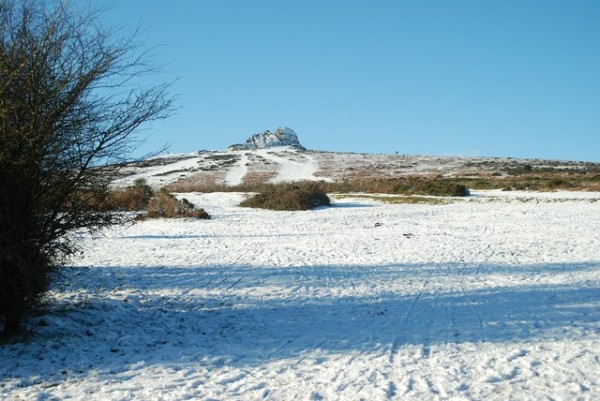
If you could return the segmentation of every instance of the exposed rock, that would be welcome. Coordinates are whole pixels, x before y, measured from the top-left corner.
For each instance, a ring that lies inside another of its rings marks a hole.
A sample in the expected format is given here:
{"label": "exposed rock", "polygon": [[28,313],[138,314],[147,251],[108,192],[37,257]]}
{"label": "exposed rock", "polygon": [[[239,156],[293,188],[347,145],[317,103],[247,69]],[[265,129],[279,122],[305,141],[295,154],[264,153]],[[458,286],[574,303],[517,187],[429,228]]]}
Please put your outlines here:
{"label": "exposed rock", "polygon": [[268,130],[263,133],[255,134],[248,138],[244,144],[235,144],[230,146],[229,149],[234,150],[249,150],[260,149],[283,146],[288,146],[299,149],[305,149],[300,143],[296,134],[291,128],[285,127],[279,127],[273,133]]}

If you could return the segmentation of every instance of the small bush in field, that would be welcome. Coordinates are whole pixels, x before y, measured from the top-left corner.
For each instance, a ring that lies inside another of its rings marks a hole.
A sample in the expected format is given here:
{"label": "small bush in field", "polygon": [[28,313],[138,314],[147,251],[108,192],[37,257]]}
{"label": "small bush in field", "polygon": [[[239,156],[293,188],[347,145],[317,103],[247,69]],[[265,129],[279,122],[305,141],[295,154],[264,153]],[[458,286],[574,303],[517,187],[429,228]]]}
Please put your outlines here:
{"label": "small bush in field", "polygon": [[330,206],[330,200],[324,191],[318,184],[310,182],[301,182],[303,183],[286,184],[270,185],[265,188],[259,193],[247,199],[239,205],[243,207],[260,208],[274,210],[285,210],[290,211],[307,210],[315,208],[319,206]]}
{"label": "small bush in field", "polygon": [[440,179],[411,179],[398,183],[394,188],[394,192],[398,194],[415,195],[444,196],[448,196],[461,197],[470,195],[469,191],[465,185],[448,180]]}
{"label": "small bush in field", "polygon": [[210,215],[202,209],[196,209],[192,203],[185,199],[178,200],[171,194],[165,190],[162,190],[153,196],[145,207],[146,217],[155,218],[167,218],[188,217],[204,219],[209,219]]}
{"label": "small bush in field", "polygon": [[507,169],[507,173],[514,176],[531,174],[533,171],[533,167],[529,164],[524,164],[526,165],[521,165],[515,168],[511,168]]}
{"label": "small bush in field", "polygon": [[465,185],[448,181],[439,180],[437,181],[431,181],[422,187],[425,194],[435,196],[449,196],[460,197],[469,196],[469,191]]}

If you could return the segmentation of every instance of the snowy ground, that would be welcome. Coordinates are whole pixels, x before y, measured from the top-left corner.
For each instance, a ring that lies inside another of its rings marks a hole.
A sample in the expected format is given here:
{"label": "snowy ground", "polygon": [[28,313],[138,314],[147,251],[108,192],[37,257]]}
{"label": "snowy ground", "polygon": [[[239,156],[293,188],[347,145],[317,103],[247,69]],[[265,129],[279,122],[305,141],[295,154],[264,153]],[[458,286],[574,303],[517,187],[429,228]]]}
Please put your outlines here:
{"label": "snowy ground", "polygon": [[284,148],[284,150],[280,150],[280,156],[275,150],[269,149],[259,149],[252,152],[246,151],[235,152],[239,155],[239,160],[229,167],[224,182],[228,185],[233,186],[242,184],[244,177],[248,174],[249,158],[249,154],[258,156],[267,163],[273,165],[276,173],[268,182],[273,183],[290,182],[306,180],[330,180],[323,177],[316,177],[315,174],[319,169],[318,165],[310,154],[292,149]]}
{"label": "snowy ground", "polygon": [[241,194],[185,194],[214,217],[211,221],[155,220],[113,229],[102,236],[82,238],[85,256],[65,271],[64,279],[53,291],[48,310],[28,322],[34,334],[29,343],[0,346],[0,399],[15,400],[298,400],[600,400],[600,193],[535,194],[480,191],[470,198],[443,205],[391,205],[353,198],[337,199],[334,207],[308,212],[274,212],[237,208]]}

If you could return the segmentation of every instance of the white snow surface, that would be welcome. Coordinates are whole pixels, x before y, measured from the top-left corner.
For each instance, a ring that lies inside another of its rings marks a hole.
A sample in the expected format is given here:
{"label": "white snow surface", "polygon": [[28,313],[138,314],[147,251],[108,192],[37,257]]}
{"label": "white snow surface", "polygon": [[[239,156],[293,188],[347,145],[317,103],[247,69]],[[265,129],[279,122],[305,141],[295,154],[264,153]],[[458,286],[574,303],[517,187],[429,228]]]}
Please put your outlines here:
{"label": "white snow surface", "polygon": [[[275,167],[276,175],[267,182],[274,183],[301,181],[315,181],[322,180],[331,181],[330,179],[314,176],[318,169],[318,165],[310,155],[304,155],[300,158],[295,158],[289,157],[289,154],[295,155],[299,152],[295,149],[287,147],[279,147],[281,148],[258,149],[251,152],[247,151],[236,151],[235,154],[239,155],[239,159],[233,166],[229,167],[224,179],[225,184],[231,186],[239,185],[243,183],[243,179],[248,172],[249,154],[258,156]],[[279,156],[277,151],[286,154],[288,157]]]}
{"label": "white snow surface", "polygon": [[224,181],[225,185],[234,186],[242,184],[244,176],[246,175],[247,171],[248,156],[247,152],[240,152],[240,159],[232,167],[228,169]]}
{"label": "white snow surface", "polygon": [[[315,163],[314,158],[308,155],[304,156],[302,160],[297,160],[287,157],[283,157],[277,156],[275,152],[268,150],[259,150],[255,152],[268,161],[277,165],[277,175],[269,181],[272,183],[289,182],[307,180],[323,180],[323,177],[315,177],[315,174],[318,170],[318,165]],[[296,149],[287,148],[288,153],[297,153]]]}
{"label": "white snow surface", "polygon": [[0,345],[0,399],[7,400],[568,400],[599,400],[600,392],[600,193],[560,193],[546,194],[482,191],[468,198],[441,205],[380,203],[366,198],[336,198],[334,206],[307,212],[276,212],[236,207],[244,194],[224,193],[182,195],[212,214],[213,220],[150,220],[110,230],[99,236],[81,235],[84,256],[67,269],[50,294],[47,307],[28,321],[33,336],[25,343]]}
{"label": "white snow surface", "polygon": [[[289,146],[281,146],[264,149],[246,150],[230,150],[222,152],[209,152],[198,154],[175,154],[154,158],[149,161],[157,164],[149,167],[135,168],[129,168],[132,173],[114,181],[113,187],[120,187],[133,185],[135,181],[141,179],[153,187],[158,187],[198,174],[198,169],[212,170],[224,170],[223,179],[220,183],[231,186],[242,184],[245,177],[249,171],[250,157],[259,158],[262,163],[268,163],[275,176],[267,181],[273,183],[300,181],[332,181],[331,177],[318,177],[314,174],[319,170],[319,165],[311,154]],[[229,158],[236,161],[231,165],[221,166],[212,159],[216,157]],[[163,163],[156,163],[162,159],[166,161]]]}

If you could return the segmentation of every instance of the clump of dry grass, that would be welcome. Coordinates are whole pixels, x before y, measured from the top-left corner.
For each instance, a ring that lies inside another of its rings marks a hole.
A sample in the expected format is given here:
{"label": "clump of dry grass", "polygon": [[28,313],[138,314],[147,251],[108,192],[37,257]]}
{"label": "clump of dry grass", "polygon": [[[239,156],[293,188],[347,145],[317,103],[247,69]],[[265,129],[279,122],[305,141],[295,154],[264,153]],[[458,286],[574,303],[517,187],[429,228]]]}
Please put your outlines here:
{"label": "clump of dry grass", "polygon": [[100,212],[119,211],[140,211],[146,206],[154,194],[153,190],[148,186],[144,180],[137,180],[134,185],[126,188],[114,190],[107,192],[96,193],[92,192],[78,194],[92,210]]}
{"label": "clump of dry grass", "polygon": [[196,207],[185,198],[179,200],[165,189],[155,192],[146,184],[144,180],[139,180],[132,186],[122,189],[115,190],[107,193],[100,197],[89,194],[87,201],[91,209],[100,212],[138,212],[138,218],[168,218],[187,217],[207,219],[211,216],[204,210]]}
{"label": "clump of dry grass", "polygon": [[153,196],[145,207],[145,213],[142,217],[159,218],[179,218],[184,217],[204,219],[209,219],[210,215],[203,209],[196,209],[193,204],[184,198],[179,200],[173,195],[165,190],[162,190]]}

